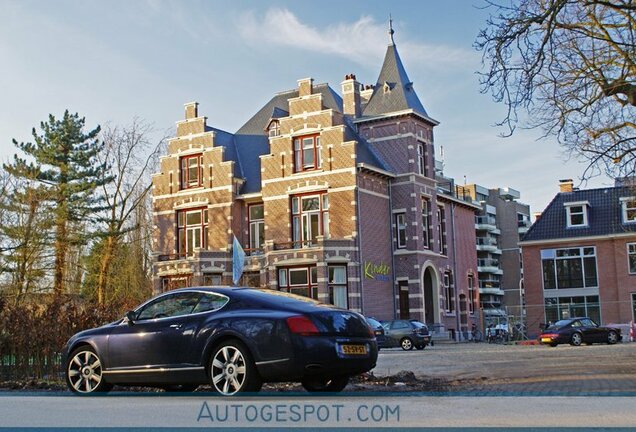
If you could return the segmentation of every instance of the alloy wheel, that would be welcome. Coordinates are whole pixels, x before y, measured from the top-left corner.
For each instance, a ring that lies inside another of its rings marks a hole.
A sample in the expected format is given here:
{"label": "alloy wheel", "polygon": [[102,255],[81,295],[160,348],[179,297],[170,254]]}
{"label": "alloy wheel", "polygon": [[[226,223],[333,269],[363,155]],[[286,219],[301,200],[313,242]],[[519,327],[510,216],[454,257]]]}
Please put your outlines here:
{"label": "alloy wheel", "polygon": [[608,343],[610,344],[614,344],[618,342],[618,337],[616,333],[617,332],[611,331],[608,334]]}
{"label": "alloy wheel", "polygon": [[79,393],[90,393],[96,391],[102,381],[102,369],[100,360],[96,354],[90,351],[86,350],[77,353],[69,363],[67,372],[69,382],[75,391]]}
{"label": "alloy wheel", "polygon": [[580,346],[582,342],[582,336],[578,333],[574,333],[571,338],[571,344],[575,346]]}
{"label": "alloy wheel", "polygon": [[408,338],[403,338],[401,342],[401,346],[403,350],[412,350],[413,346],[412,341]]}
{"label": "alloy wheel", "polygon": [[236,347],[230,345],[223,347],[217,351],[212,361],[211,370],[212,383],[218,392],[225,395],[231,395],[236,393],[242,388],[247,376],[246,373],[246,361],[242,352]]}

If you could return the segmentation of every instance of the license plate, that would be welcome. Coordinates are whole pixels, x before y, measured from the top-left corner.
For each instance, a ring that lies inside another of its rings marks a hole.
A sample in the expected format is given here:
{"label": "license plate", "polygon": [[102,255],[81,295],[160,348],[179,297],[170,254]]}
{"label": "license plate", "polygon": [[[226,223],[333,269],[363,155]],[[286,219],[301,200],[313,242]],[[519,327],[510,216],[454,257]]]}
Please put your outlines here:
{"label": "license plate", "polygon": [[541,342],[548,342],[546,343],[552,342],[552,339],[550,338],[541,338]]}
{"label": "license plate", "polygon": [[341,345],[341,350],[343,354],[350,355],[366,355],[367,353],[367,349],[366,345],[356,345],[345,344]]}
{"label": "license plate", "polygon": [[377,331],[376,330],[375,335],[382,335],[382,332],[381,331]]}

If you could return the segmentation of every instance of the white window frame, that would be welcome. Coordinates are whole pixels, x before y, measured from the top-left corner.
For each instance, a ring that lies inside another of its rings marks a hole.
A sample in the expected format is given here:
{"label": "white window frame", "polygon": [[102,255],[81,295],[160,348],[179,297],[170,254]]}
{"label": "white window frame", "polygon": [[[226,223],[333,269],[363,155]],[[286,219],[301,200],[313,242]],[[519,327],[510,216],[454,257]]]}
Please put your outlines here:
{"label": "white window frame", "polygon": [[[631,242],[633,243],[628,243],[626,244],[627,256],[627,262],[628,274],[636,274],[636,268],[635,271],[632,271],[630,264],[630,255],[636,255],[636,243]],[[633,247],[634,251],[629,251]]]}
{"label": "white window frame", "polygon": [[[402,212],[402,213],[395,213],[396,239],[396,244],[398,249],[406,248],[408,239],[406,231],[407,227],[406,218],[406,214]],[[400,233],[402,230],[404,233],[404,244],[400,240],[401,236]],[[400,218],[402,221],[400,224]]]}
{"label": "white window frame", "polygon": [[[627,216],[628,211],[634,211],[636,214],[636,197],[631,196],[629,197],[620,197],[622,212],[622,220],[624,224],[629,224],[636,223],[636,217],[630,220]],[[635,205],[632,207],[627,207],[630,202]]]}
{"label": "white window frame", "polygon": [[419,143],[417,149],[417,157],[418,173],[421,175],[426,175],[425,153],[424,143]]}
{"label": "white window frame", "polygon": [[[566,210],[566,223],[568,228],[588,227],[588,209],[589,203],[586,201],[582,202],[576,202],[564,203]],[[583,224],[572,224],[572,215],[580,215],[582,214],[583,218]],[[572,213],[572,209],[576,207],[581,207],[581,212]]]}

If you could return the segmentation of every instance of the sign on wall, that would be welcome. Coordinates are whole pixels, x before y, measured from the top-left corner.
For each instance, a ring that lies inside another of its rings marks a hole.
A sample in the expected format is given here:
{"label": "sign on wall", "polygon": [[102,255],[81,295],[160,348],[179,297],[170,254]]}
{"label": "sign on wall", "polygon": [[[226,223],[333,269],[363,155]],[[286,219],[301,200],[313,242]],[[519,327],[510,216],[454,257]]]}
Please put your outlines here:
{"label": "sign on wall", "polygon": [[365,278],[370,279],[382,281],[390,281],[390,266],[386,264],[382,263],[377,264],[369,261],[364,262],[364,272]]}

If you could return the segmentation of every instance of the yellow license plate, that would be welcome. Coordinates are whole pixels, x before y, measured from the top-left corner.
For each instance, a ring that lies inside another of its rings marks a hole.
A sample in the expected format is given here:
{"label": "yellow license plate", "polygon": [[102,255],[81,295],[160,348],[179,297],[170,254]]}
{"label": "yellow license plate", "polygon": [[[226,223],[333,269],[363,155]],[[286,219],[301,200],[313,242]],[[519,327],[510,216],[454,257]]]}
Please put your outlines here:
{"label": "yellow license plate", "polygon": [[350,355],[366,355],[367,353],[367,349],[366,345],[343,345],[341,346],[342,352],[343,354]]}
{"label": "yellow license plate", "polygon": [[546,343],[552,342],[552,339],[550,338],[541,338],[541,342],[548,342]]}

